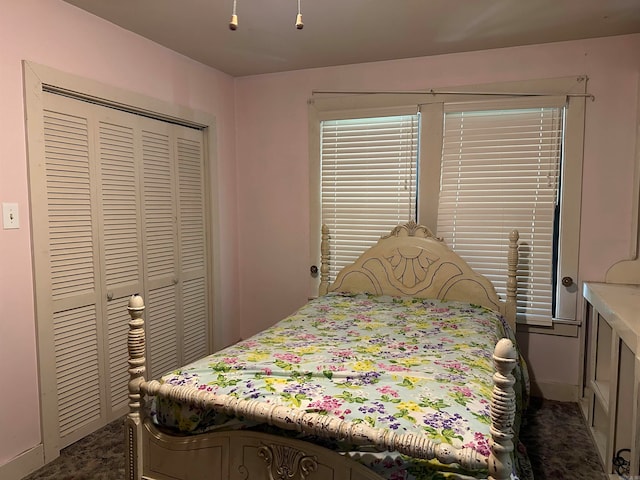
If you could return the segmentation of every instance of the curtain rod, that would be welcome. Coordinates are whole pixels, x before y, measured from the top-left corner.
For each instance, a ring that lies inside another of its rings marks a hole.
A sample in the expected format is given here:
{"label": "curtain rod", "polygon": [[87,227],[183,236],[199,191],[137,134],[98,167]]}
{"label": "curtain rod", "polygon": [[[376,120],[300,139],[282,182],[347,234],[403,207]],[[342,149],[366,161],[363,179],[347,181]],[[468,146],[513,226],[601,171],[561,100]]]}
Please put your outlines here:
{"label": "curtain rod", "polygon": [[533,92],[528,93],[520,92],[475,92],[453,91],[440,91],[432,89],[427,91],[341,91],[319,90],[312,90],[312,95],[321,94],[335,94],[356,95],[360,94],[364,95],[385,94],[398,94],[421,95],[475,95],[498,96],[520,96],[524,97],[531,96],[545,96],[564,95],[570,97],[582,97],[589,98],[595,102],[595,95],[587,93],[569,93],[561,94]]}

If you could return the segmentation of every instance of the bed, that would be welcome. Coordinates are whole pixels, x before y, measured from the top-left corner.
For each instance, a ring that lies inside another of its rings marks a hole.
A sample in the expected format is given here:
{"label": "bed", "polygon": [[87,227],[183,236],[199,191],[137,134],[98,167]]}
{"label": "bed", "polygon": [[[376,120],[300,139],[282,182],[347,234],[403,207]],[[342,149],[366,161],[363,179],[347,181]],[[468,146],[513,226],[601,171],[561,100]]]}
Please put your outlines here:
{"label": "bed", "polygon": [[521,410],[526,402],[526,367],[518,354],[513,335],[515,331],[518,233],[509,235],[507,289],[505,301],[499,299],[491,282],[474,271],[427,228],[412,222],[397,227],[338,274],[333,284],[328,282],[329,232],[323,227],[320,296],[269,329],[155,380],[145,380],[144,302],[135,294],[129,301],[129,412],[125,418],[126,472],[127,480],[158,479],[371,480],[473,478],[500,480],[522,478],[516,449]]}

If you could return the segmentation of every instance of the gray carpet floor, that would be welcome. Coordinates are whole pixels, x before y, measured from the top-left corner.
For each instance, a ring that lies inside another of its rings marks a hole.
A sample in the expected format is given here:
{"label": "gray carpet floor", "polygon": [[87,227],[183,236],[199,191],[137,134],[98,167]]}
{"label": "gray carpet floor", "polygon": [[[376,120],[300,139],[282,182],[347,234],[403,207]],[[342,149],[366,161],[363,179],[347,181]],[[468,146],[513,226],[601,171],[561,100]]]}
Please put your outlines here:
{"label": "gray carpet floor", "polygon": [[599,480],[608,479],[604,472],[598,453],[589,432],[583,415],[578,404],[571,402],[558,402],[533,398],[526,414],[526,419],[521,432],[521,440],[525,447],[531,463],[535,480]]}
{"label": "gray carpet floor", "polygon": [[[576,403],[544,400],[533,398],[522,429],[521,438],[531,462],[535,480],[602,480],[607,479],[583,417]],[[123,425],[122,420],[118,420],[61,451],[60,457],[22,480],[122,480],[124,476],[124,454]]]}

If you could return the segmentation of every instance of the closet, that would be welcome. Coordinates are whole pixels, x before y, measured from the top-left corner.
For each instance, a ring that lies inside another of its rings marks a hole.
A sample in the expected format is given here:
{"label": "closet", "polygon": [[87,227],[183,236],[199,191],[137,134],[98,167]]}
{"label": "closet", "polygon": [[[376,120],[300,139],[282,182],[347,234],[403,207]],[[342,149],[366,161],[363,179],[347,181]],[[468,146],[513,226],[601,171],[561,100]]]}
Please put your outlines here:
{"label": "closet", "polygon": [[156,376],[211,352],[209,300],[207,213],[204,139],[203,130],[50,92],[43,92],[44,164],[30,170],[40,374],[43,409],[57,409],[60,449],[124,414],[127,404],[127,300],[132,293],[141,293],[149,306],[145,314],[148,335],[147,376]]}

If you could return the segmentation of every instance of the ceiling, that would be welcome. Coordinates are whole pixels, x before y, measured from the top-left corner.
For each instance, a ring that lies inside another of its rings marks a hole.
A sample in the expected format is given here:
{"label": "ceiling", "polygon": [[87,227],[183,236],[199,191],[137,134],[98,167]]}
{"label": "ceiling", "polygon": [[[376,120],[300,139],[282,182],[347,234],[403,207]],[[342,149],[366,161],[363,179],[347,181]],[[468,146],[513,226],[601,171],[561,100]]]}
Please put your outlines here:
{"label": "ceiling", "polygon": [[67,2],[191,58],[234,76],[242,76],[283,71],[460,52],[634,33],[640,32],[640,0],[300,0],[304,23],[302,31],[295,28],[297,0],[237,0],[238,29],[234,32],[229,29],[233,0],[64,0]]}

